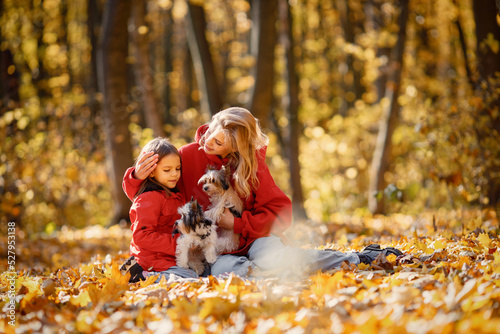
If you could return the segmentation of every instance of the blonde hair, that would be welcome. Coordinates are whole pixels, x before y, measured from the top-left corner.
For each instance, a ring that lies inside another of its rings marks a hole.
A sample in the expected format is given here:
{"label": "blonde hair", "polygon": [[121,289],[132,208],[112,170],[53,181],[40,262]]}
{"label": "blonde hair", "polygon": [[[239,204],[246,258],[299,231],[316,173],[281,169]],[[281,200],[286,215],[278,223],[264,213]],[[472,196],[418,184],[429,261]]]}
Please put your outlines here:
{"label": "blonde hair", "polygon": [[[158,154],[158,162],[164,157],[173,154],[178,156],[182,163],[181,157],[177,149],[174,145],[170,143],[168,139],[160,137],[157,137],[146,144],[142,149],[140,153],[135,162],[134,167],[136,168],[139,161],[139,157],[148,152],[154,152],[154,154]],[[149,175],[146,179],[145,179],[136,195],[136,197],[145,192],[156,190],[160,191],[164,191],[168,197],[171,193],[171,190],[167,187],[161,184],[155,179]]]}
{"label": "blonde hair", "polygon": [[242,197],[246,197],[250,196],[252,189],[257,188],[260,184],[257,175],[258,164],[257,155],[258,150],[268,145],[269,139],[262,131],[260,127],[259,122],[247,109],[239,107],[230,107],[219,112],[213,116],[208,129],[199,141],[202,148],[206,141],[220,132],[224,134],[230,145],[233,151],[229,156],[229,165],[233,173],[233,178],[235,182],[235,189]]}

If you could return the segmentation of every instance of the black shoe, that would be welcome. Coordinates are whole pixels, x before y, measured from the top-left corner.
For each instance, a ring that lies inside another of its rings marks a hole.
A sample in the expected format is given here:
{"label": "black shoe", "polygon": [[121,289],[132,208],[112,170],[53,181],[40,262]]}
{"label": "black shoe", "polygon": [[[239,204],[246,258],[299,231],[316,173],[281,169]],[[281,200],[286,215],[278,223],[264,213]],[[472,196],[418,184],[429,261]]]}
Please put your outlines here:
{"label": "black shoe", "polygon": [[127,275],[125,274],[130,273],[131,277],[130,275],[129,283],[133,283],[137,282],[141,280],[145,280],[144,276],[142,275],[143,269],[137,262],[134,257],[135,256],[131,256],[120,268],[122,275]]}
{"label": "black shoe", "polygon": [[384,254],[382,255],[386,257],[391,254],[398,256],[402,255],[403,253],[397,249],[392,247],[388,247],[384,249],[381,249],[380,245],[376,244],[371,244],[373,245],[369,245],[361,252],[356,252],[356,253],[360,259],[361,264],[362,263],[369,264],[374,261],[379,254]]}

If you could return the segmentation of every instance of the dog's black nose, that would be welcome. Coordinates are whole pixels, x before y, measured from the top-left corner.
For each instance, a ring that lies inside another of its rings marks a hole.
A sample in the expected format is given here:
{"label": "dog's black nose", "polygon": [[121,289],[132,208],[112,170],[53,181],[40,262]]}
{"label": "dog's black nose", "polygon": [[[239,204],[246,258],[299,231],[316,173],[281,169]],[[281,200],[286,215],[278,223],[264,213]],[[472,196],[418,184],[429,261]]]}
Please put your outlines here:
{"label": "dog's black nose", "polygon": [[203,188],[204,191],[207,191],[209,187],[207,186],[209,185],[204,185]]}

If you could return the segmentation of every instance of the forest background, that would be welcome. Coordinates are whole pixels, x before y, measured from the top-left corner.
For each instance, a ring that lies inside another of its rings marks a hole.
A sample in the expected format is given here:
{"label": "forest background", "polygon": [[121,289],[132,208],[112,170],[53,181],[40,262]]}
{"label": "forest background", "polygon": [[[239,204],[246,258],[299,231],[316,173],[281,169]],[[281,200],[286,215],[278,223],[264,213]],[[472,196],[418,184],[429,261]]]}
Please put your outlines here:
{"label": "forest background", "polygon": [[[500,326],[500,226],[498,222],[500,193],[500,0],[226,0],[187,1],[183,0],[4,0],[0,4],[0,268],[0,332],[156,333],[160,332],[241,333],[497,333]],[[126,223],[130,203],[121,190],[122,177],[143,145],[154,136],[168,136],[177,147],[192,142],[196,129],[220,109],[233,105],[246,107],[258,117],[271,140],[266,159],[277,184],[293,199],[295,224],[286,233],[300,247],[360,252],[370,242],[403,250],[404,256],[380,257],[369,265],[344,265],[323,273],[307,273],[303,265],[263,274],[259,279],[240,278],[232,274],[186,281],[173,278],[155,284],[155,276],[131,285],[118,268],[127,258],[131,232]]]}
{"label": "forest background", "polygon": [[293,200],[296,219],[309,218],[318,222],[341,222],[344,215],[361,217],[377,213],[416,213],[429,210],[492,206],[497,211],[500,192],[499,40],[500,34],[498,8],[494,1],[448,0],[381,1],[377,0],[203,1],[35,0],[5,1],[0,4],[1,57],[0,62],[0,159],[1,227],[13,221],[28,235],[34,232],[52,232],[64,226],[79,228],[96,224],[107,225],[128,219],[129,201],[120,189],[123,172],[132,164],[142,145],[155,136],[167,136],[178,147],[193,140],[195,129],[223,107],[244,105],[258,117],[269,136],[268,163],[276,182]]}

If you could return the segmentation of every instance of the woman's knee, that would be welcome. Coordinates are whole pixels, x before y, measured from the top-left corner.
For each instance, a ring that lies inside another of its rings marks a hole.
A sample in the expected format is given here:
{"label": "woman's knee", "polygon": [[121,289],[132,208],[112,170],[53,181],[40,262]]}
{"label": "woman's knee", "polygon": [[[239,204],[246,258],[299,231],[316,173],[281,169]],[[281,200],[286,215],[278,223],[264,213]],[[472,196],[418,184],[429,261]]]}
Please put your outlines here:
{"label": "woman's knee", "polygon": [[248,258],[252,261],[258,260],[262,258],[268,257],[270,255],[272,256],[283,251],[286,247],[282,242],[280,238],[276,236],[271,236],[267,237],[263,237],[258,239],[254,241],[250,248],[248,252]]}

